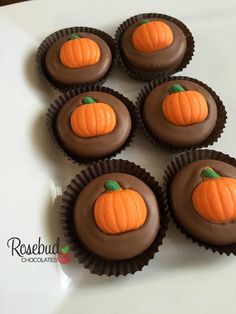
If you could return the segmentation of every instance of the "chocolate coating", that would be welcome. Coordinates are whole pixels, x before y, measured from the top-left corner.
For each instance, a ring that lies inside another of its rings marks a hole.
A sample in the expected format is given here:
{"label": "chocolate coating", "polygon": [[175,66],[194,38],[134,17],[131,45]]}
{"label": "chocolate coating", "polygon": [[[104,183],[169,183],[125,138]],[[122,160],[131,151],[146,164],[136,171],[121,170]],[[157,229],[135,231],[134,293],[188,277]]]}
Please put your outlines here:
{"label": "chocolate coating", "polygon": [[140,24],[140,21],[137,22],[130,26],[124,33],[121,39],[121,47],[124,58],[130,67],[134,67],[140,70],[151,72],[155,71],[158,72],[169,71],[177,69],[181,63],[185,55],[187,47],[187,43],[185,35],[179,27],[173,23],[167,20],[153,18],[149,18],[150,21],[156,20],[157,21],[161,21],[167,24],[171,29],[173,33],[174,38],[172,44],[166,48],[153,52],[142,52],[137,50],[133,45],[132,41],[132,37],[133,33]]}
{"label": "chocolate coating", "polygon": [[[211,133],[216,125],[217,117],[217,106],[211,94],[202,86],[194,82],[186,80],[173,80],[164,83],[154,88],[146,98],[143,107],[143,117],[146,126],[153,135],[153,136],[170,145],[177,147],[188,147],[203,142]],[[168,89],[174,84],[179,84],[187,90],[192,90],[200,92],[204,97],[208,105],[208,117],[202,122],[187,126],[178,126],[171,123],[165,118],[162,109],[162,103],[164,99],[168,94]]]}
{"label": "chocolate coating", "polygon": [[[94,158],[103,157],[112,153],[119,149],[126,141],[131,131],[131,118],[128,110],[124,104],[117,98],[110,94],[97,91],[89,91],[91,92],[86,92],[70,99],[60,110],[57,116],[56,124],[57,134],[61,143],[69,153],[75,157]],[[111,106],[115,112],[116,116],[116,126],[110,133],[89,138],[83,138],[75,135],[71,128],[70,119],[72,113],[78,106],[82,104],[82,99],[86,96],[90,96],[98,102],[104,102]]]}
{"label": "chocolate coating", "polygon": [[47,70],[50,76],[56,81],[62,84],[67,85],[73,85],[78,84],[89,83],[94,82],[102,78],[107,72],[111,64],[112,59],[112,55],[109,47],[103,39],[96,35],[91,33],[75,33],[81,37],[86,37],[95,41],[99,45],[101,52],[101,57],[99,62],[93,65],[88,66],[80,68],[72,69],[74,68],[69,68],[63,65],[60,60],[60,50],[62,46],[68,39],[68,35],[62,37],[53,43],[51,47],[48,49],[45,60]]}
{"label": "chocolate coating", "polygon": [[198,184],[202,182],[202,179],[200,175],[201,170],[205,167],[212,167],[216,172],[222,176],[234,178],[236,179],[236,167],[221,161],[213,160],[199,160],[188,165],[181,169],[173,179],[170,189],[170,198],[173,212],[177,220],[187,232],[197,239],[206,243],[214,245],[227,245],[236,243],[236,220],[227,223],[217,224],[210,222],[201,217],[194,208],[192,201],[192,195],[193,191]]}
{"label": "chocolate coating", "polygon": [[[90,182],[82,191],[75,202],[74,213],[74,222],[76,231],[80,239],[89,250],[98,255],[106,259],[115,260],[122,260],[131,258],[138,255],[146,250],[153,242],[160,227],[159,207],[155,196],[151,189],[143,182],[139,179],[130,175],[122,173],[110,173],[101,176]],[[109,179],[115,180],[125,189],[130,188],[141,194],[146,204],[148,211],[147,217],[145,223],[138,229],[115,235],[106,234],[97,227],[94,217],[94,205],[96,200],[101,194],[105,192],[104,184]]]}

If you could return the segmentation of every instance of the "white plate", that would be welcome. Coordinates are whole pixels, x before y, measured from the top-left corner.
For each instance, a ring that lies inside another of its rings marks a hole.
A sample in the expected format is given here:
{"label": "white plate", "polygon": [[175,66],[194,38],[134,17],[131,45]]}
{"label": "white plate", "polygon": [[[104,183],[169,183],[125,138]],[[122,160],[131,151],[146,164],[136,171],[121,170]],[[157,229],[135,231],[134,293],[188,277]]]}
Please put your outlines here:
{"label": "white plate", "polygon": [[[40,235],[45,244],[54,243],[59,233],[58,218],[53,201],[55,196],[61,193],[74,175],[84,168],[73,165],[57,152],[48,137],[44,119],[48,105],[58,94],[39,79],[34,67],[34,55],[37,47],[45,36],[56,30],[69,26],[82,25],[100,28],[113,35],[117,26],[125,19],[132,15],[143,12],[158,12],[172,15],[186,23],[194,35],[196,42],[196,51],[192,62],[182,73],[204,81],[216,91],[223,100],[229,114],[228,122],[223,136],[213,148],[236,156],[234,135],[236,131],[235,121],[236,107],[235,76],[236,60],[235,56],[236,46],[236,1],[194,1],[184,0],[112,1],[43,0],[27,2],[0,8],[0,90],[1,96],[0,117],[1,125],[0,140],[1,144],[0,161],[1,166],[0,177],[1,190],[0,197],[1,218],[0,222],[1,276],[0,298],[1,302],[1,313],[7,314],[18,313],[36,314],[93,313],[109,314],[128,313],[174,313],[178,314],[215,313],[235,313],[234,301],[236,276],[235,257],[218,256],[199,247],[186,240],[172,225],[159,253],[143,271],[127,277],[118,279],[94,276],[75,262],[62,268],[55,263],[38,263],[22,262],[20,257],[11,255],[11,251],[7,246],[7,240],[12,237],[19,237],[23,243],[35,243]],[[135,139],[133,145],[117,157],[132,160],[144,167],[160,181],[164,168],[172,157],[168,154],[156,149],[141,135]],[[142,84],[129,79],[120,69],[116,69],[105,85],[109,86],[123,93],[134,100]]]}

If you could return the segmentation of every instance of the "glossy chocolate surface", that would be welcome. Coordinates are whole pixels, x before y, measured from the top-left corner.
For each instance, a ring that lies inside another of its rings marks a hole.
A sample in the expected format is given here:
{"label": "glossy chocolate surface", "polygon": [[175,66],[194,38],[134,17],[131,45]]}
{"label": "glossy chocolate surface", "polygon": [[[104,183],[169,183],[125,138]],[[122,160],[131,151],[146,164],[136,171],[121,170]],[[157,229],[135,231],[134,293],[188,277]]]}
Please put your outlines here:
{"label": "glossy chocolate surface", "polygon": [[[95,158],[104,157],[116,151],[126,142],[131,130],[131,118],[128,110],[124,104],[117,98],[110,94],[96,91],[91,91],[80,94],[69,100],[60,110],[57,116],[56,125],[57,131],[57,135],[62,145],[74,158],[78,157],[82,157],[90,159]],[[93,98],[98,102],[104,102],[111,106],[115,112],[116,116],[116,125],[112,132],[102,135],[89,138],[83,138],[75,135],[71,128],[70,119],[72,113],[78,106],[82,104],[82,100],[85,96],[89,96]]]}
{"label": "glossy chocolate surface", "polygon": [[169,194],[173,213],[177,220],[185,230],[195,238],[208,244],[217,245],[227,245],[236,243],[236,221],[219,224],[212,223],[206,220],[199,215],[193,206],[192,199],[192,192],[198,184],[202,182],[202,179],[200,175],[201,170],[205,167],[210,167],[216,171],[219,175],[236,179],[236,168],[227,163],[215,160],[199,160],[188,165],[181,169],[173,179],[170,188]]}
{"label": "glossy chocolate surface", "polygon": [[121,48],[123,57],[128,66],[132,68],[149,72],[153,72],[154,71],[159,72],[175,70],[181,63],[185,55],[187,47],[187,43],[185,35],[179,27],[173,23],[167,20],[161,19],[150,18],[149,21],[161,21],[167,24],[171,29],[173,33],[174,38],[172,44],[166,48],[153,52],[141,52],[135,49],[132,42],[132,37],[133,33],[140,24],[140,21],[133,24],[125,31],[121,39]]}
{"label": "glossy chocolate surface", "polygon": [[[80,239],[88,249],[97,255],[109,260],[124,260],[138,255],[146,250],[153,242],[160,227],[160,220],[158,203],[154,194],[150,188],[146,184],[136,177],[122,173],[110,173],[101,176],[89,183],[81,192],[76,201],[74,209],[74,218],[75,228]],[[146,204],[148,211],[147,217],[145,223],[138,229],[126,232],[116,235],[107,234],[101,231],[96,225],[94,217],[94,205],[96,200],[101,194],[105,192],[104,183],[110,179],[115,180],[119,183],[121,187],[125,189],[129,188],[134,190],[141,194]]]}
{"label": "glossy chocolate surface", "polygon": [[[144,102],[143,109],[143,118],[147,128],[153,136],[167,144],[177,147],[187,147],[201,143],[210,135],[214,128],[217,120],[217,106],[211,94],[202,86],[194,82],[186,80],[172,80],[164,83],[156,87],[149,93]],[[164,99],[168,94],[168,89],[174,84],[179,84],[187,90],[192,90],[200,92],[204,97],[208,105],[208,117],[202,122],[187,126],[178,126],[171,123],[165,118],[162,109],[162,103]]]}
{"label": "glossy chocolate surface", "polygon": [[73,85],[94,82],[102,78],[108,71],[112,61],[112,55],[109,47],[103,39],[94,34],[88,33],[75,33],[81,37],[86,37],[95,41],[99,45],[101,52],[101,57],[99,62],[93,65],[75,69],[64,66],[60,60],[60,50],[62,46],[68,39],[69,35],[64,36],[54,42],[47,52],[45,60],[46,67],[49,74],[54,80],[62,84],[67,85]]}

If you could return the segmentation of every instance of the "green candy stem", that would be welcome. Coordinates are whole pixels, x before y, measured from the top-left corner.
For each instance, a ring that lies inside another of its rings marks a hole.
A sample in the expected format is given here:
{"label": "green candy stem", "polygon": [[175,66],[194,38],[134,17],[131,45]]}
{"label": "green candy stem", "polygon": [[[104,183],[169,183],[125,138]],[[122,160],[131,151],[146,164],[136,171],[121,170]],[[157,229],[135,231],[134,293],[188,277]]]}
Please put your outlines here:
{"label": "green candy stem", "polygon": [[85,96],[82,101],[83,104],[89,104],[96,103],[96,100],[93,98],[89,96]]}
{"label": "green candy stem", "polygon": [[175,84],[171,86],[168,91],[170,95],[171,94],[181,92],[186,90],[182,87],[182,86],[178,84]]}
{"label": "green candy stem", "polygon": [[69,36],[69,40],[72,40],[80,38],[78,35],[74,34],[70,34]]}
{"label": "green candy stem", "polygon": [[113,180],[109,180],[107,181],[106,181],[104,186],[107,192],[108,191],[116,191],[121,189],[120,185],[116,182],[118,181]]}
{"label": "green candy stem", "polygon": [[140,22],[140,24],[144,24],[149,22],[149,20],[147,19],[142,19]]}
{"label": "green candy stem", "polygon": [[202,179],[213,179],[220,178],[220,175],[215,172],[212,168],[208,167],[204,168],[201,172],[201,176],[204,178]]}
{"label": "green candy stem", "polygon": [[70,250],[68,246],[64,246],[66,247],[62,248],[62,252],[65,254],[67,254],[69,251]]}

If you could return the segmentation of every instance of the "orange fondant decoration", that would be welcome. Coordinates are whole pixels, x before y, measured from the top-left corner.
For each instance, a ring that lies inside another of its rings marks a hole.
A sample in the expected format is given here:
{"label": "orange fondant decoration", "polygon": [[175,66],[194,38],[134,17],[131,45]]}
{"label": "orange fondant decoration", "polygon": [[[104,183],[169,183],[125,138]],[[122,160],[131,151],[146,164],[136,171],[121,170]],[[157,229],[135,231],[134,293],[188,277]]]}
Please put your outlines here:
{"label": "orange fondant decoration", "polygon": [[180,85],[176,84],[171,87],[169,91],[171,94],[165,97],[162,105],[163,113],[166,119],[171,123],[175,125],[182,126],[186,126],[202,122],[207,118],[208,114],[208,106],[206,101],[204,97],[199,92],[195,91],[187,91],[183,89]]}
{"label": "orange fondant decoration", "polygon": [[79,38],[78,36],[74,35],[73,35],[72,39],[63,44],[60,51],[60,59],[63,65],[70,68],[78,68],[85,67],[87,66],[96,64],[100,60],[101,54],[100,48],[96,42],[88,38]]}
{"label": "orange fondant decoration", "polygon": [[84,97],[83,101],[83,105],[82,105],[77,108],[72,112],[70,122],[71,120],[71,127],[75,135],[86,138],[91,137],[102,135],[109,133],[115,128],[116,124],[116,115],[114,111],[111,106],[105,103],[97,103],[93,98],[89,97]]}
{"label": "orange fondant decoration", "polygon": [[136,49],[142,52],[153,52],[161,49],[166,48],[173,42],[173,34],[171,29],[166,23],[159,21],[152,21],[145,20],[141,21],[142,25],[141,25],[135,30],[133,34],[132,39],[133,44]]}
{"label": "orange fondant decoration", "polygon": [[194,207],[198,214],[204,218],[209,221],[217,224],[222,223],[228,222],[236,219],[236,180],[232,178],[226,177],[220,177],[215,171],[210,168],[204,168],[201,173],[204,179],[194,190],[192,195],[192,199]]}
{"label": "orange fondant decoration", "polygon": [[97,226],[104,232],[110,234],[117,234],[125,232],[136,229],[142,226],[146,219],[147,213],[147,209],[144,201],[142,196],[137,192],[131,189],[123,190],[116,181],[108,180],[105,185],[106,191],[98,197],[95,203],[94,211],[94,215]]}

